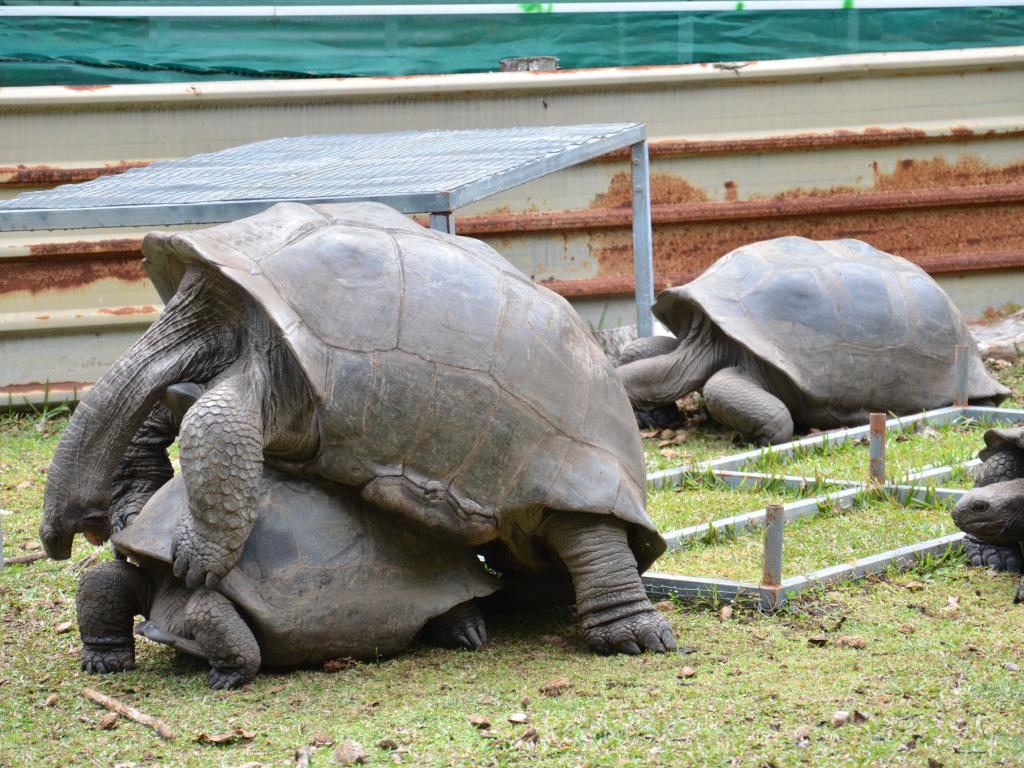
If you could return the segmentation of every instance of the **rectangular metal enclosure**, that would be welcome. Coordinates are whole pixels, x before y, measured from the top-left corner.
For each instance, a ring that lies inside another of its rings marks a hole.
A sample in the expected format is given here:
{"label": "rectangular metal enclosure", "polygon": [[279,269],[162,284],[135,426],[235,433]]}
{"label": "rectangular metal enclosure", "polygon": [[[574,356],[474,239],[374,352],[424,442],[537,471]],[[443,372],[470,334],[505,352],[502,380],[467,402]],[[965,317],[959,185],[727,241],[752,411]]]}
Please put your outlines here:
{"label": "rectangular metal enclosure", "polygon": [[[926,556],[940,556],[959,547],[964,534],[958,532],[925,541],[903,543],[893,549],[782,579],[784,527],[786,522],[819,514],[824,504],[853,510],[861,493],[882,493],[899,501],[931,497],[958,499],[967,491],[941,487],[934,484],[952,474],[954,466],[928,467],[909,475],[901,484],[880,482],[866,462],[863,478],[821,478],[821,482],[841,489],[796,500],[779,507],[772,506],[663,533],[670,552],[710,533],[727,531],[738,532],[748,528],[765,528],[764,573],[761,583],[707,577],[650,572],[641,577],[652,600],[668,597],[714,597],[725,601],[743,597],[756,599],[766,611],[777,607],[803,590],[838,582],[860,579],[893,567],[907,569]],[[648,474],[648,488],[654,490],[676,485],[695,472],[707,472],[730,487],[778,485],[794,488],[807,487],[810,478],[744,471],[747,465],[768,454],[787,457],[808,449],[833,447],[869,436],[872,426],[866,425],[829,432],[780,445]],[[918,424],[939,425],[968,420],[983,424],[1001,421],[1024,423],[1024,410],[973,406],[941,408],[906,417],[891,418],[884,422],[885,431],[894,433]],[[974,459],[955,466],[976,471],[981,462]]]}
{"label": "rectangular metal enclosure", "polygon": [[616,150],[631,149],[634,262],[638,327],[642,336],[652,334],[653,276],[648,161],[645,126],[634,122],[520,128],[316,135],[277,138],[139,168],[83,183],[26,193],[0,203],[0,231],[209,224],[230,221],[258,213],[281,201],[311,204],[377,201],[405,213],[428,213],[431,227],[454,234],[454,211],[471,203]]}

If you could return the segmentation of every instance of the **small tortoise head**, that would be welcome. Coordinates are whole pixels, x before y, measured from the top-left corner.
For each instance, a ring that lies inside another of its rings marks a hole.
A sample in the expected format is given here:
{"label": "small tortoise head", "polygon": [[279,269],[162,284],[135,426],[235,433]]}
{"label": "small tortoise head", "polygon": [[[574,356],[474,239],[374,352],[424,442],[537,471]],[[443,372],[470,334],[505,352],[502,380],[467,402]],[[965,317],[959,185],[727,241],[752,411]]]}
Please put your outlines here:
{"label": "small tortoise head", "polygon": [[952,513],[954,521],[960,529],[987,543],[996,544],[1014,544],[1024,540],[1024,478],[996,483],[973,489],[963,496]]}

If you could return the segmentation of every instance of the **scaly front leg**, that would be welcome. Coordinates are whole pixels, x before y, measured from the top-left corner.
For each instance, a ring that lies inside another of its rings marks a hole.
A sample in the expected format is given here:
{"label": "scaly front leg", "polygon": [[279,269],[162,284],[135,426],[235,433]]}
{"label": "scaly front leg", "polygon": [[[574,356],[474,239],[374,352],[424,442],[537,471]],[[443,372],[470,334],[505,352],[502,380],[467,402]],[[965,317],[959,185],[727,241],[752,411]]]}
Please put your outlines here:
{"label": "scaly front leg", "polygon": [[211,589],[232,568],[240,556],[254,521],[259,480],[263,466],[263,436],[262,376],[250,370],[224,380],[205,393],[188,411],[183,421],[180,435],[182,472],[189,500],[189,514],[183,518],[174,534],[173,573],[193,589],[204,585]]}

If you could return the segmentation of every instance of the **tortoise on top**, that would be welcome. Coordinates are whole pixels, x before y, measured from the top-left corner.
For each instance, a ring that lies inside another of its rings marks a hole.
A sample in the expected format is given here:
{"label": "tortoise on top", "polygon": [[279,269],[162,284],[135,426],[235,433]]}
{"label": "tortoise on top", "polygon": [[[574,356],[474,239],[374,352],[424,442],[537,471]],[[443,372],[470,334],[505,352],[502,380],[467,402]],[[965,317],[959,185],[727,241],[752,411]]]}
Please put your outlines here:
{"label": "tortoise on top", "polygon": [[827,428],[865,422],[870,412],[906,413],[947,405],[952,401],[955,346],[970,345],[968,397],[973,401],[1000,402],[1009,391],[987,374],[963,318],[940,287],[918,266],[856,240],[814,241],[799,237],[784,237],[739,248],[722,257],[691,283],[661,292],[653,308],[654,315],[678,338],[640,339],[623,352],[627,362],[616,369],[635,407],[669,404],[692,391],[701,390],[711,416],[757,443],[777,443],[790,440],[795,426]]}
{"label": "tortoise on top", "polygon": [[259,668],[316,665],[335,658],[371,660],[401,652],[423,628],[425,636],[438,644],[475,650],[487,637],[475,599],[493,593],[499,582],[487,574],[472,550],[424,534],[364,502],[355,489],[304,480],[267,468],[262,475],[257,518],[239,561],[213,591],[203,587],[191,590],[171,574],[171,546],[174,527],[189,511],[183,478],[172,478],[151,497],[131,524],[111,538],[118,549],[138,563],[112,559],[82,573],[76,600],[84,671],[104,673],[124,671],[134,664],[133,618],[140,613],[148,618],[135,631],[211,662],[208,680],[212,688],[233,688],[251,680]]}
{"label": "tortoise on top", "polygon": [[639,576],[666,546],[645,512],[646,486],[642,447],[624,389],[587,329],[565,300],[530,281],[484,243],[427,230],[385,205],[363,204],[309,206],[285,203],[240,221],[185,234],[151,233],[142,244],[148,272],[168,305],[160,318],[93,388],[69,422],[48,476],[41,537],[50,556],[67,557],[76,531],[96,541],[108,535],[112,474],[133,435],[166,388],[184,382],[203,382],[207,389],[184,417],[180,431],[181,466],[191,508],[174,533],[174,571],[191,588],[215,585],[237,561],[252,524],[263,461],[289,472],[357,487],[364,499],[448,540],[470,546],[499,543],[524,568],[544,568],[551,555],[571,572],[584,634],[591,647],[601,652],[665,651],[675,646],[667,621],[649,604]]}

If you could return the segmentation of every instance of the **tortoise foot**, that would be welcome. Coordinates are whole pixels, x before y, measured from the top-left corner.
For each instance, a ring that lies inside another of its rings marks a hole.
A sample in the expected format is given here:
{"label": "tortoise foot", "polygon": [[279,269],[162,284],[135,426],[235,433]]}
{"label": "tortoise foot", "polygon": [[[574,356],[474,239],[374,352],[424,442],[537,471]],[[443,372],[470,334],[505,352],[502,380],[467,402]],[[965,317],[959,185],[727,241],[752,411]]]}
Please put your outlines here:
{"label": "tortoise foot", "polygon": [[175,531],[172,554],[173,560],[173,573],[175,577],[182,578],[191,590],[204,586],[213,589],[234,565],[241,553],[241,547],[234,551],[215,540],[210,536],[204,535],[189,514],[181,519]]}
{"label": "tortoise foot", "polygon": [[681,414],[675,403],[649,407],[636,407],[634,413],[638,426],[641,430],[664,429],[678,425],[681,421]]}
{"label": "tortoise foot", "polygon": [[971,566],[991,568],[995,570],[1016,573],[1024,573],[1024,557],[1019,547],[1004,546],[986,543],[969,534],[963,538],[963,552]]}
{"label": "tortoise foot", "polygon": [[456,606],[430,622],[426,629],[428,639],[435,644],[442,647],[475,651],[482,647],[487,638],[485,621],[475,601],[469,601]]}
{"label": "tortoise foot", "polygon": [[134,643],[130,640],[123,644],[96,644],[84,643],[80,659],[80,667],[82,671],[92,674],[109,674],[122,672],[133,669],[135,665],[135,658]]}
{"label": "tortoise foot", "polygon": [[652,608],[639,613],[584,629],[583,636],[585,641],[592,650],[602,655],[617,654],[637,655],[645,652],[664,653],[676,650],[676,643],[670,625],[661,613]]}
{"label": "tortoise foot", "polygon": [[251,680],[252,676],[248,676],[238,667],[212,666],[209,671],[207,678],[209,688],[215,690],[229,690],[236,689],[240,687]]}

